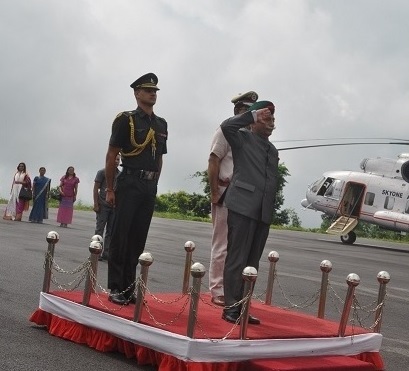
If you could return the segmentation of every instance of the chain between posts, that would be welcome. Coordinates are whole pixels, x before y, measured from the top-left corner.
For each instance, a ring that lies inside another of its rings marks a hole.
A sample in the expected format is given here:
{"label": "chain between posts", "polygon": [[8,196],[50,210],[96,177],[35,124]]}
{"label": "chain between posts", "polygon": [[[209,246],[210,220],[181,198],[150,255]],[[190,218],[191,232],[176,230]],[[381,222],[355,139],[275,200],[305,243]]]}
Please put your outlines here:
{"label": "chain between posts", "polygon": [[[68,292],[77,289],[85,279],[89,277],[91,290],[102,307],[111,312],[117,312],[130,302],[118,307],[109,308],[104,304],[105,300],[100,297],[100,293],[109,294],[105,288],[97,281],[96,269],[92,269],[92,263],[89,259],[71,270],[66,270],[60,267],[54,259],[54,248],[59,239],[58,233],[50,232],[47,236],[48,248],[45,255],[44,268],[46,272],[44,279],[44,289],[52,283],[60,290]],[[390,279],[388,272],[380,272],[377,277],[380,284],[378,299],[369,304],[364,305],[359,302],[354,293],[345,301],[339,296],[331,285],[327,276],[323,275],[321,286],[327,286],[331,299],[341,315],[341,313],[335,301],[344,304],[344,312],[349,300],[353,311],[352,320],[348,321],[348,317],[343,312],[340,323],[339,335],[342,336],[342,327],[350,322],[353,328],[357,323],[361,327],[372,331],[379,332],[383,316],[383,311],[387,297],[386,286]],[[157,326],[164,327],[176,322],[184,311],[193,295],[198,294],[198,300],[214,308],[219,308],[200,297],[200,287],[204,286],[201,281],[198,289],[187,288],[187,292],[174,299],[166,301],[154,295],[142,280],[139,278],[121,293],[123,294],[133,289],[142,291],[160,304],[172,304],[184,299],[181,310],[169,322],[163,323],[155,319],[151,308],[146,300],[141,301],[150,318]],[[203,325],[197,318],[197,308],[191,308],[195,320],[195,324],[204,337],[213,342],[223,341],[229,337],[242,320],[246,307],[245,303],[252,298],[260,299],[265,293],[267,303],[267,295],[272,286],[271,284],[262,294],[248,294],[239,302],[233,304],[225,309],[241,306],[240,317],[229,332],[222,339],[212,339],[207,335]],[[286,294],[283,288],[274,265],[273,273],[269,276],[277,283],[282,295],[291,306],[283,309],[299,308],[303,309],[312,305],[318,300],[320,292],[319,288],[311,297],[298,304],[292,302]],[[59,283],[55,273],[70,275],[80,274],[71,281],[66,283]],[[362,323],[375,313],[374,323],[368,327]],[[360,312],[365,312],[365,316],[360,316]],[[193,261],[189,256],[189,262]],[[321,287],[321,294],[324,292]]]}

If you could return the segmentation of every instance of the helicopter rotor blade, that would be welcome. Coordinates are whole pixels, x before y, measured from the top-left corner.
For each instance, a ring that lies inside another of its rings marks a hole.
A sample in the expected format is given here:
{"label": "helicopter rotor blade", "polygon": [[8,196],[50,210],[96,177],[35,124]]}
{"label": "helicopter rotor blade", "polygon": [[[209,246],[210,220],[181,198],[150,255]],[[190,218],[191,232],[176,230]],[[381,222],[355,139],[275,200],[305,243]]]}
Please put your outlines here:
{"label": "helicopter rotor blade", "polygon": [[409,139],[393,138],[384,138],[366,137],[368,138],[360,137],[354,138],[348,137],[343,137],[339,138],[322,138],[302,139],[282,140],[278,140],[274,141],[275,143],[296,142],[318,141],[337,140],[379,140],[392,141],[396,141],[409,142]]}
{"label": "helicopter rotor blade", "polygon": [[371,145],[380,144],[401,145],[409,145],[409,143],[407,142],[358,142],[354,143],[333,143],[327,144],[309,145],[303,146],[289,147],[277,149],[279,151],[291,150],[300,149],[312,148],[321,147],[342,146],[359,145]]}

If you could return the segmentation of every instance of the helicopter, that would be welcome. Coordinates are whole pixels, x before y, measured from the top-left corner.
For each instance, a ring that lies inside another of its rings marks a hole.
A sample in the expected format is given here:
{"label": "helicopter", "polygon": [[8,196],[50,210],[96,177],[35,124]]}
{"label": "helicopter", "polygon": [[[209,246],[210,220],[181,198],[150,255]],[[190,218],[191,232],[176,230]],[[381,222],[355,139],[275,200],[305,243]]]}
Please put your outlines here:
{"label": "helicopter", "polygon": [[[358,224],[359,220],[380,226],[385,229],[400,232],[409,232],[409,153],[400,153],[396,159],[386,158],[364,158],[360,164],[361,171],[325,171],[322,176],[307,187],[306,196],[301,202],[303,208],[322,212],[331,217],[332,221],[327,233],[339,236],[343,244],[353,244],[356,240],[356,234],[354,230]],[[378,144],[380,143],[338,143],[282,148],[281,151],[285,150],[318,147],[364,144]],[[408,142],[385,142],[389,144],[408,145]]]}

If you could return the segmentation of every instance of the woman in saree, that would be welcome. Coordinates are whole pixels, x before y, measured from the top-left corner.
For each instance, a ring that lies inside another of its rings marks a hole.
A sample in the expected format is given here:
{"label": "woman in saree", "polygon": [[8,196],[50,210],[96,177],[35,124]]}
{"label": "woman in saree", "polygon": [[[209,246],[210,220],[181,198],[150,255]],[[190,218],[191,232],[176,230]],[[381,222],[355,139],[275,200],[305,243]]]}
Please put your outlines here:
{"label": "woman in saree", "polygon": [[26,187],[31,189],[31,180],[27,172],[25,163],[21,162],[17,167],[17,171],[14,176],[13,180],[10,194],[10,198],[4,213],[3,219],[8,220],[21,221],[22,217],[24,211],[28,210],[29,206],[29,201],[25,200],[19,198],[20,191],[22,187]]}
{"label": "woman in saree", "polygon": [[60,227],[67,227],[67,225],[72,223],[73,211],[73,205],[76,200],[77,193],[79,180],[76,176],[74,171],[74,167],[71,166],[67,168],[66,174],[60,179],[59,191],[62,197],[59,206],[57,217],[57,222],[60,223]]}
{"label": "woman in saree", "polygon": [[33,180],[33,206],[31,212],[29,216],[29,221],[36,223],[43,223],[43,219],[48,219],[48,202],[50,186],[51,179],[45,177],[46,170],[45,167],[40,167],[39,172],[39,176],[36,176]]}

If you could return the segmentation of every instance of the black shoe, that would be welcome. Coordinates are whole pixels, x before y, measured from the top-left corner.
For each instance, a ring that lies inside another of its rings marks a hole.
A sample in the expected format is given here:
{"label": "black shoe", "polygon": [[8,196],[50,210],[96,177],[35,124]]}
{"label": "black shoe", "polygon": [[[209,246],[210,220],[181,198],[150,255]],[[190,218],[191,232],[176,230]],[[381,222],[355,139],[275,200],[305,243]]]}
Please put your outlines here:
{"label": "black shoe", "polygon": [[127,302],[133,304],[137,303],[136,302],[136,298],[135,294],[131,294],[127,299]]}
{"label": "black shoe", "polygon": [[228,322],[232,323],[236,323],[236,322],[241,314],[237,312],[229,312],[223,311],[222,315],[222,319]]}
{"label": "black shoe", "polygon": [[[236,323],[236,322],[240,316],[240,313],[236,312],[227,312],[223,311],[222,318],[224,320],[231,323]],[[251,324],[260,324],[260,320],[257,318],[251,315],[249,315],[248,319],[248,323]]]}
{"label": "black shoe", "polygon": [[121,292],[117,289],[113,289],[110,294],[108,298],[108,300],[116,304],[121,305],[127,305],[128,303],[128,302],[124,295],[120,293]]}
{"label": "black shoe", "polygon": [[249,324],[257,324],[257,325],[261,323],[261,321],[257,318],[249,314],[248,321]]}

